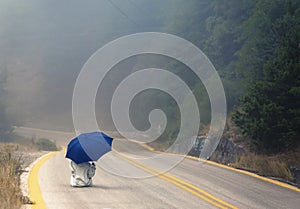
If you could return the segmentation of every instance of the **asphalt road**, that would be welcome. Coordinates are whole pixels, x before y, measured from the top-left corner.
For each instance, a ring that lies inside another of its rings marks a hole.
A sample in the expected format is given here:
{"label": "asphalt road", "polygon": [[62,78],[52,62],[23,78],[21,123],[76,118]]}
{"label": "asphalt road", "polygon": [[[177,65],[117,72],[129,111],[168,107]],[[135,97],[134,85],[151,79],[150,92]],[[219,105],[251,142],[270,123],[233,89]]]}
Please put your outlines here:
{"label": "asphalt road", "polygon": [[[69,209],[84,208],[98,209],[105,208],[135,208],[139,209],[148,208],[271,208],[285,209],[299,208],[300,204],[300,192],[295,190],[285,188],[263,180],[228,169],[208,163],[204,163],[194,159],[183,159],[177,155],[164,155],[160,157],[155,157],[159,154],[150,151],[144,147],[134,143],[123,140],[114,140],[114,150],[103,157],[97,164],[97,169],[95,177],[93,179],[93,186],[84,188],[74,188],[69,185],[70,176],[69,161],[64,158],[65,153],[63,151],[57,154],[44,163],[39,172],[38,178],[41,192],[47,207],[55,209],[65,208]],[[52,137],[60,143],[66,145],[69,139],[64,136],[58,137],[59,133],[53,133]],[[154,175],[167,169],[171,169],[158,175]],[[174,162],[181,162],[179,163],[174,166]]]}

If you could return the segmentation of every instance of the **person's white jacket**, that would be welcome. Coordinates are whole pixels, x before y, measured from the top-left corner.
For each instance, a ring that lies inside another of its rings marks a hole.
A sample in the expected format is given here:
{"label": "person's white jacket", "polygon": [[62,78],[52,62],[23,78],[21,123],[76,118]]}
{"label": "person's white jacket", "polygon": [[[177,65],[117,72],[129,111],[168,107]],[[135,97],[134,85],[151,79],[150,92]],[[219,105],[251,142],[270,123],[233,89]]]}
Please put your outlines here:
{"label": "person's white jacket", "polygon": [[92,185],[92,178],[95,174],[95,170],[96,168],[94,163],[86,162],[87,163],[76,164],[75,162],[71,161],[70,166],[72,172],[70,182],[71,186],[79,187],[88,186]]}

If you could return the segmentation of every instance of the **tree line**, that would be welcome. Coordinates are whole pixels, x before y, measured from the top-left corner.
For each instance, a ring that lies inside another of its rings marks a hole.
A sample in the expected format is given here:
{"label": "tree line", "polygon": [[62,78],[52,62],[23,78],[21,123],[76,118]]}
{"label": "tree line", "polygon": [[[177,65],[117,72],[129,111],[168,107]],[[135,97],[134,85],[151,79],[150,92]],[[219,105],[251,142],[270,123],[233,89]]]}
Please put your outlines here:
{"label": "tree line", "polygon": [[[221,77],[225,90],[229,116],[242,131],[251,141],[253,148],[257,151],[274,153],[299,146],[300,107],[300,0],[173,0],[156,19],[157,22],[163,22],[161,31],[171,33],[187,39],[199,47],[211,60]],[[172,143],[178,132],[180,115],[175,101],[167,95],[151,90],[143,93],[132,103],[131,115],[133,115],[133,122],[140,130],[146,130],[150,125],[145,118],[144,113],[156,108],[163,109],[169,120],[166,130],[159,140],[165,143]],[[188,84],[195,94],[201,115],[202,127],[210,124],[210,102],[203,84],[193,76],[183,64],[170,59],[166,66],[158,64],[150,67],[165,68],[180,76]],[[4,66],[0,66],[0,140],[8,139],[12,131],[12,123],[6,112],[5,85],[6,79]]]}
{"label": "tree line", "polygon": [[[230,0],[226,1],[218,0],[210,1],[206,0],[200,1],[193,0],[191,1],[177,1],[170,9],[171,17],[175,20],[166,26],[168,32],[174,33],[191,41],[204,51],[213,63],[222,79],[226,94],[228,105],[228,113],[234,122],[251,141],[252,147],[257,151],[273,153],[296,147],[299,143],[300,133],[300,53],[300,0]],[[205,108],[209,107],[208,101],[201,99],[200,112],[206,112]],[[206,90],[198,84],[192,87],[195,91],[202,92]]]}
{"label": "tree line", "polygon": [[7,96],[6,93],[5,88],[7,76],[7,72],[5,67],[1,66],[2,67],[0,70],[0,142],[3,141],[7,141],[11,140],[12,136],[12,131],[13,131],[11,118],[8,115],[6,110],[7,106],[5,97]]}

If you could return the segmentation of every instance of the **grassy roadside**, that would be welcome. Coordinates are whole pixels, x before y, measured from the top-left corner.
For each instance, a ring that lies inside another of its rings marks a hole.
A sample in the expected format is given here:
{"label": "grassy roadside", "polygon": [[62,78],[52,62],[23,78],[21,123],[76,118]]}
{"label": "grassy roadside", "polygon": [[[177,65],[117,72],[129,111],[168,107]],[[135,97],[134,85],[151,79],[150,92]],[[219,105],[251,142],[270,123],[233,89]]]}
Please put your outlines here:
{"label": "grassy roadside", "polygon": [[[257,174],[261,176],[272,178],[281,181],[295,184],[297,183],[290,169],[294,167],[300,168],[300,147],[299,150],[292,151],[270,156],[262,154],[255,154],[248,151],[240,156],[236,156],[234,160],[227,165],[231,167],[239,169],[244,170]],[[156,142],[153,142],[148,145],[158,151],[165,151],[169,145]],[[217,162],[222,163],[223,162]]]}
{"label": "grassy roadside", "polygon": [[278,155],[271,156],[254,154],[252,153],[248,153],[247,155],[243,155],[238,158],[236,162],[232,163],[231,166],[239,169],[246,170],[259,175],[274,178],[278,180],[290,182],[295,182],[294,178],[290,170],[291,164],[290,166],[282,156]]}
{"label": "grassy roadside", "polygon": [[13,143],[0,143],[0,209],[11,209],[20,208],[23,204],[27,204],[31,202],[28,197],[23,197],[22,192],[20,186],[20,176],[24,170],[23,169],[27,166],[46,151],[55,151],[59,149],[54,142],[50,140],[41,138],[37,140],[27,139],[18,139]]}
{"label": "grassy roadside", "polygon": [[276,154],[266,154],[262,153],[258,154],[255,149],[251,145],[251,139],[242,134],[241,130],[234,124],[230,117],[227,121],[223,136],[224,138],[232,139],[234,144],[238,145],[243,148],[244,152],[241,156],[236,156],[234,160],[230,164],[230,166],[236,168],[249,171],[258,175],[276,179],[276,180],[297,184],[300,186],[298,181],[294,175],[292,171],[293,168],[300,168],[300,147],[296,147],[292,150],[286,150]]}
{"label": "grassy roadside", "polygon": [[12,209],[19,208],[22,204],[22,199],[19,180],[21,173],[21,167],[22,163],[20,158],[13,157],[13,156],[12,152],[18,147],[15,145],[0,144],[0,151],[1,149],[0,156],[0,200],[1,204],[0,205],[0,209],[8,209],[8,208]]}

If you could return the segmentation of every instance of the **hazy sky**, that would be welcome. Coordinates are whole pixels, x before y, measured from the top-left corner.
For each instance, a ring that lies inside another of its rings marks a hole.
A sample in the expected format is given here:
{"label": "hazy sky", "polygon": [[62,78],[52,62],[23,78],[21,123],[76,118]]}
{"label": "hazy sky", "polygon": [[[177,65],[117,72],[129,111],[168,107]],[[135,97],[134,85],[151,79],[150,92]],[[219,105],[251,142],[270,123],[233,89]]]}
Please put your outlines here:
{"label": "hazy sky", "polygon": [[110,41],[118,37],[136,32],[153,31],[163,31],[165,26],[164,19],[164,11],[171,1],[149,0],[58,0],[28,0],[24,1],[8,0],[0,0],[0,70],[6,70],[8,74],[6,88],[8,93],[7,102],[9,106],[8,111],[19,121],[26,125],[45,127],[57,129],[72,129],[72,119],[71,114],[73,89],[77,75],[85,62],[99,48]]}

